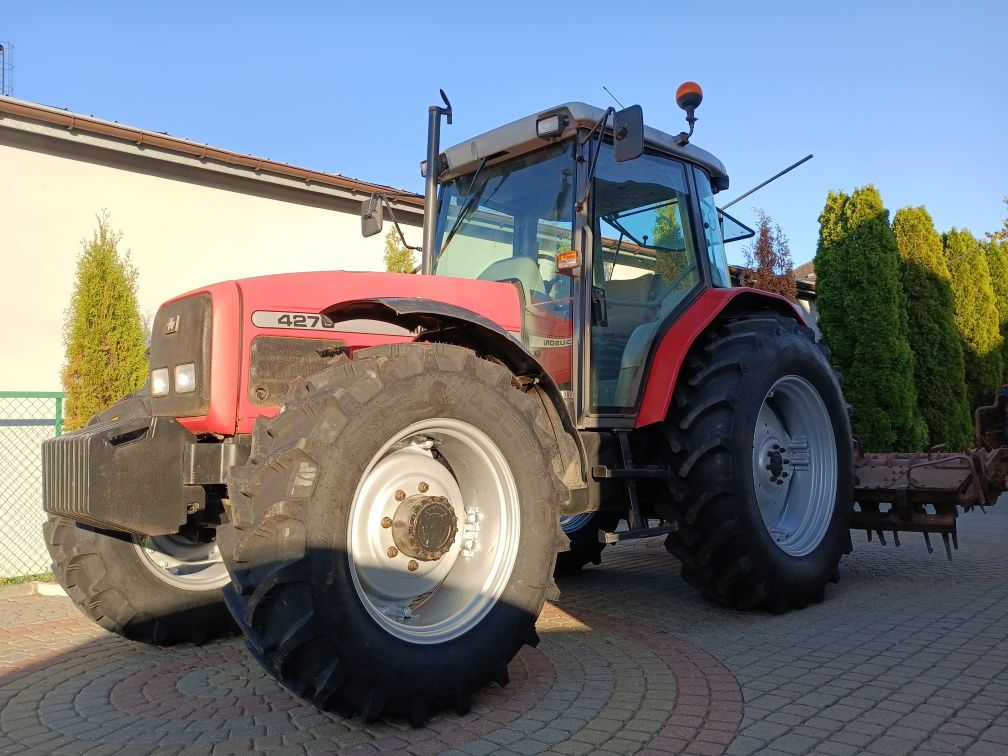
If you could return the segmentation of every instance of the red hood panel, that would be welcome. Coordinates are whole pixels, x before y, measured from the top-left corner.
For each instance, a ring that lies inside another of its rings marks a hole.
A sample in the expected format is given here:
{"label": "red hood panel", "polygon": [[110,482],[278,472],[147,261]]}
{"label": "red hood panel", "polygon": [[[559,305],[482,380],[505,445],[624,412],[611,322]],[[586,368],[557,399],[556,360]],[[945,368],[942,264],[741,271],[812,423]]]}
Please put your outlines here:
{"label": "red hood panel", "polygon": [[312,311],[319,312],[341,302],[378,297],[418,297],[451,304],[467,309],[492,321],[509,331],[521,331],[521,311],[518,291],[513,285],[506,283],[406,274],[338,271],[281,274],[236,280],[242,294],[243,308],[246,318],[258,309]]}
{"label": "red hood panel", "polygon": [[319,313],[343,302],[373,298],[423,298],[464,308],[497,324],[507,331],[520,333],[523,327],[520,295],[516,287],[506,283],[404,274],[336,271],[323,271],[272,275],[223,282],[200,288],[174,298],[165,304],[199,293],[210,292],[214,303],[211,360],[211,394],[210,411],[206,417],[180,419],[193,432],[227,435],[250,432],[257,417],[274,415],[278,408],[257,405],[250,399],[249,369],[252,341],[259,336],[307,337],[337,339],[352,351],[377,344],[412,341],[410,332],[363,327],[367,321],[346,322],[352,330],[341,330],[339,322],[334,329],[322,331],[279,329],[266,325],[258,326],[252,321],[257,310],[272,313]]}

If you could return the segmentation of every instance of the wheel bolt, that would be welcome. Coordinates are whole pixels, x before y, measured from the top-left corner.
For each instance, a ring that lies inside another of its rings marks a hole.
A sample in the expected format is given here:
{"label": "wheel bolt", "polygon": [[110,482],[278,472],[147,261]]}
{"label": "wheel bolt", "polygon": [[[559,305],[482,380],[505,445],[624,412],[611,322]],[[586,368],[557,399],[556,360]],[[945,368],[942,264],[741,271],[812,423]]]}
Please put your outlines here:
{"label": "wheel bolt", "polygon": [[386,516],[382,518],[381,522],[381,526],[386,529],[391,527],[393,523],[392,519]]}
{"label": "wheel bolt", "polygon": [[418,484],[418,489],[420,493],[425,493],[429,490],[429,486],[426,482],[422,482]]}
{"label": "wheel bolt", "polygon": [[416,560],[410,560],[408,564],[408,568],[410,572],[418,570],[419,564]]}
{"label": "wheel bolt", "polygon": [[387,556],[390,558],[395,558],[399,552],[397,548],[391,545],[387,550]]}
{"label": "wheel bolt", "polygon": [[397,490],[394,495],[396,500],[402,502],[406,497],[406,493],[402,490]]}

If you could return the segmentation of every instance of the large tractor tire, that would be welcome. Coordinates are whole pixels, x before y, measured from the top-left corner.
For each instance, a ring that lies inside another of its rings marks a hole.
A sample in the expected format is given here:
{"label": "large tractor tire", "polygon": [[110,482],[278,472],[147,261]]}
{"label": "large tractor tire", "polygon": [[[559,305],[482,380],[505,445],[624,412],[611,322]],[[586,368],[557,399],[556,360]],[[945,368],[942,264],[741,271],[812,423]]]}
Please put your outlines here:
{"label": "large tractor tire", "polygon": [[599,541],[598,534],[599,530],[613,532],[622,518],[621,513],[603,510],[561,517],[560,524],[564,533],[569,540],[569,550],[558,553],[556,569],[557,574],[576,574],[587,564],[600,565],[601,555],[605,545]]}
{"label": "large tractor tire", "polygon": [[[141,537],[93,528],[62,517],[50,517],[43,527],[44,538],[53,561],[51,570],[70,598],[85,615],[105,629],[132,640],[157,645],[191,642],[200,643],[235,633],[237,629],[223,600],[221,588],[230,581],[215,543],[196,543],[180,535]],[[150,396],[145,390],[130,395],[90,420],[89,425],[123,418],[150,416]]]}
{"label": "large tractor tire", "polygon": [[227,531],[223,551],[234,581],[224,594],[245,635],[249,649],[281,684],[319,707],[372,720],[383,715],[405,715],[417,727],[434,711],[448,706],[466,712],[473,695],[489,682],[507,683],[507,665],[523,644],[537,644],[535,623],[546,598],[556,590],[551,576],[562,540],[557,509],[567,493],[558,477],[557,445],[541,407],[514,385],[510,371],[463,348],[442,344],[407,344],[367,348],[308,380],[276,418],[257,423],[249,463],[233,470],[230,483],[233,528]]}
{"label": "large tractor tire", "polygon": [[776,613],[823,600],[826,584],[837,577],[839,560],[848,549],[853,487],[852,445],[846,406],[835,374],[823,349],[813,342],[812,332],[792,319],[763,313],[719,322],[689,354],[666,421],[658,429],[675,474],[656,501],[680,527],[667,537],[666,548],[682,562],[682,577],[714,601],[741,609],[766,608]]}

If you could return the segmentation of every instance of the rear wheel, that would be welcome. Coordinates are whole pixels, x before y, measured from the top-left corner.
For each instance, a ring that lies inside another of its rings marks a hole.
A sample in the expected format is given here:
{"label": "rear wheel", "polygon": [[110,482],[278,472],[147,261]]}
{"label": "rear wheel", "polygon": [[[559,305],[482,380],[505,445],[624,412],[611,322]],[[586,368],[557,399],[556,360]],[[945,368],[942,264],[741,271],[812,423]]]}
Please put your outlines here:
{"label": "rear wheel", "polygon": [[283,685],[323,708],[366,716],[405,715],[418,726],[435,710],[447,706],[465,712],[473,694],[490,681],[506,684],[508,663],[523,644],[538,642],[534,625],[547,594],[556,589],[551,577],[561,537],[556,513],[565,493],[554,471],[556,445],[540,406],[513,386],[510,372],[462,348],[441,344],[411,344],[370,348],[310,379],[299,394],[277,417],[257,424],[250,461],[231,476],[233,529],[225,542],[225,557],[235,582],[225,595],[245,633],[250,650]]}
{"label": "rear wheel", "polygon": [[839,560],[848,547],[853,485],[852,450],[847,413],[836,376],[808,330],[791,319],[762,314],[718,323],[690,353],[666,421],[659,428],[659,437],[676,473],[655,504],[679,523],[679,529],[667,537],[666,548],[683,562],[682,576],[711,599],[739,608],[765,607],[777,612],[823,599],[826,584],[836,576]]}
{"label": "rear wheel", "polygon": [[[188,642],[200,643],[234,633],[237,629],[223,601],[220,589],[230,581],[215,542],[195,542],[181,535],[143,537],[92,528],[62,517],[50,517],[43,527],[44,538],[53,561],[53,572],[70,597],[82,612],[102,627],[132,640],[161,645]],[[130,395],[90,420],[89,425],[151,414],[149,393],[144,390]]]}

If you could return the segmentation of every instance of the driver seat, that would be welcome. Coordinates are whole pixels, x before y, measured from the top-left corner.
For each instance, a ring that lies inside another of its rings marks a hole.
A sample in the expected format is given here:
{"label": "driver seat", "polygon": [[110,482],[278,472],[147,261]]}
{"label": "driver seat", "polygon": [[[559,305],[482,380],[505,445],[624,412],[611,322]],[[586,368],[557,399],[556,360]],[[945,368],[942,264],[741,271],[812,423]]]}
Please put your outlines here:
{"label": "driver seat", "polygon": [[546,296],[545,287],[538,264],[535,260],[525,256],[515,256],[496,261],[489,266],[478,276],[478,280],[505,281],[512,281],[517,280],[521,285],[523,300],[523,305],[527,308],[531,301],[533,292],[542,297]]}

